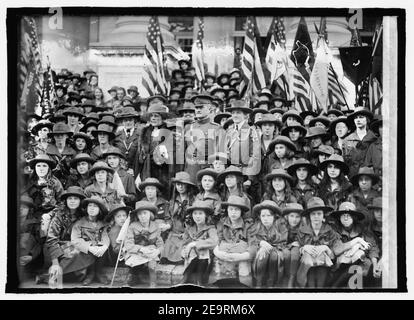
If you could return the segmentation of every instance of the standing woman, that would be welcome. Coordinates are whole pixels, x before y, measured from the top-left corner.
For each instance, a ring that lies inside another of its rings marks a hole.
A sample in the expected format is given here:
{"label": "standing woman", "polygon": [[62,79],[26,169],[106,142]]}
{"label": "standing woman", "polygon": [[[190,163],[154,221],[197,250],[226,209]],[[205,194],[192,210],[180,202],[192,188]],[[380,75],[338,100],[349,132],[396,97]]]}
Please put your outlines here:
{"label": "standing woman", "polygon": [[345,116],[339,116],[339,117],[332,121],[330,125],[330,130],[332,137],[331,144],[337,154],[341,155],[343,154],[343,150],[345,139],[351,131],[352,128],[348,118]]}
{"label": "standing woman", "polygon": [[111,151],[114,148],[110,143],[115,137],[113,130],[109,125],[105,123],[102,123],[98,125],[97,130],[92,131],[92,135],[94,136],[98,143],[98,145],[94,148],[93,149],[91,153],[91,157],[95,160],[103,159],[102,158],[104,153]]}
{"label": "standing woman", "polygon": [[287,203],[297,203],[297,199],[293,195],[291,188],[291,184],[293,183],[293,178],[283,169],[275,169],[266,176],[267,188],[262,200],[272,200],[277,204],[279,208],[283,209]]}
{"label": "standing woman", "polygon": [[73,170],[76,170],[76,173],[72,173],[68,178],[67,186],[78,186],[84,189],[93,183],[92,179],[89,172],[91,168],[95,161],[91,158],[89,154],[83,153],[79,153],[71,160],[70,165]]}
{"label": "standing woman", "polygon": [[47,155],[43,154],[37,156],[28,163],[33,171],[29,178],[28,184],[25,189],[28,196],[32,198],[34,203],[34,216],[39,218],[43,214],[52,210],[57,205],[59,197],[60,197],[63,191],[63,187],[60,181],[53,175],[52,170],[56,167],[56,162]]}
{"label": "standing woman", "polygon": [[172,226],[167,239],[166,238],[164,249],[161,255],[161,260],[165,260],[169,263],[174,263],[178,264],[184,262],[181,256],[181,250],[184,244],[184,238],[185,227],[191,219],[186,209],[191,206],[194,201],[195,194],[197,189],[195,184],[190,179],[190,175],[186,172],[177,172],[172,181],[174,188],[169,206]]}

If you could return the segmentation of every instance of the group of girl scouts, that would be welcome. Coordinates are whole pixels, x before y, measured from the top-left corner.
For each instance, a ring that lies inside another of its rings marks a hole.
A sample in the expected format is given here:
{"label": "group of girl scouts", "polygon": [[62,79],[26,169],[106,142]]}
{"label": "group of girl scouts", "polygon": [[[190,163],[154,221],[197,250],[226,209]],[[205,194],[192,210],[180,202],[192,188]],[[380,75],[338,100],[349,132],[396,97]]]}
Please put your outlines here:
{"label": "group of girl scouts", "polygon": [[84,86],[63,72],[58,74],[56,88],[61,97],[52,112],[42,116],[25,114],[19,146],[21,151],[20,214],[18,218],[19,272],[22,281],[33,279],[38,283],[52,282],[61,277],[65,283],[110,285],[106,267],[129,267],[128,286],[157,287],[157,268],[163,264],[182,266],[183,275],[182,283],[218,287],[295,288],[347,288],[350,277],[359,272],[365,287],[380,287],[382,271],[381,255],[382,235],[382,119],[360,106],[342,112],[337,104],[318,114],[310,111],[299,113],[287,100],[265,88],[248,104],[237,95],[241,71],[234,69],[217,77],[209,73],[203,94],[194,91],[192,70],[185,60],[171,78],[172,89],[169,97],[158,95],[142,99],[135,88],[110,88],[111,99],[104,104],[97,82],[98,75],[87,71]]}

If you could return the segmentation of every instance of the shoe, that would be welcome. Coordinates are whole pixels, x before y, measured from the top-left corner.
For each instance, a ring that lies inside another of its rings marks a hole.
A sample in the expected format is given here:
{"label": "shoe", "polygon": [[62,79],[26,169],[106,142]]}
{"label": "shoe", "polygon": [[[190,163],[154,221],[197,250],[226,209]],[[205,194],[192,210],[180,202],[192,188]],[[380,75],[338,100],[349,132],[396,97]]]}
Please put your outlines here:
{"label": "shoe", "polygon": [[48,284],[49,276],[44,274],[39,274],[41,275],[36,275],[35,280],[35,284],[39,285],[40,284]]}
{"label": "shoe", "polygon": [[95,277],[95,273],[93,269],[92,271],[89,271],[86,277],[83,281],[83,283],[82,281],[83,286],[87,286],[91,284],[93,281]]}

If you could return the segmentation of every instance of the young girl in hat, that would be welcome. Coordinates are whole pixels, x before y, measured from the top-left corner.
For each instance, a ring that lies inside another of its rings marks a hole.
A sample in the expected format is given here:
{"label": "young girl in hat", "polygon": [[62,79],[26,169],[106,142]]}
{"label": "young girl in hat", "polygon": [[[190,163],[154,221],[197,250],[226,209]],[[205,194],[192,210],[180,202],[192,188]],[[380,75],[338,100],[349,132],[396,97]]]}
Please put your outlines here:
{"label": "young girl in hat", "polygon": [[219,174],[217,180],[219,184],[223,184],[223,189],[221,194],[221,198],[223,202],[227,201],[231,195],[236,195],[244,199],[246,205],[249,209],[245,215],[245,219],[252,219],[251,210],[251,203],[250,198],[243,190],[243,182],[246,180],[247,176],[244,176],[239,168],[232,165],[228,167],[225,171]]}
{"label": "young girl in hat", "polygon": [[317,168],[317,172],[316,174],[312,176],[312,181],[317,185],[319,185],[322,180],[324,176],[324,171],[320,169],[320,164],[327,159],[332,155],[335,153],[333,147],[326,145],[320,145],[317,149],[312,152],[312,155],[310,160],[311,164],[315,165]]}
{"label": "young girl in hat", "polygon": [[350,133],[351,127],[347,117],[345,116],[339,116],[339,117],[332,121],[330,125],[330,130],[332,137],[331,144],[332,146],[340,156],[343,152],[343,148],[345,139],[348,135]]}
{"label": "young girl in hat", "polygon": [[103,271],[104,255],[110,244],[110,240],[107,233],[104,218],[107,214],[107,210],[103,201],[99,196],[93,196],[83,200],[82,205],[85,209],[87,215],[82,217],[76,222],[74,223],[71,234],[71,242],[79,252],[79,260],[86,265],[87,263],[86,277],[83,281],[82,284],[86,286],[91,284],[95,278],[99,283],[106,284],[110,283]]}
{"label": "young girl in hat", "polygon": [[75,149],[76,154],[83,153],[85,153],[90,154],[92,149],[92,141],[90,137],[85,133],[81,132],[78,132],[72,136],[73,146],[74,151]]}
{"label": "young girl in hat", "polygon": [[27,150],[25,152],[25,156],[26,160],[31,160],[36,156],[40,154],[45,154],[50,141],[49,133],[50,133],[53,127],[53,123],[48,120],[40,120],[32,129],[31,131],[34,136],[34,141],[29,141]]}
{"label": "young girl in hat", "polygon": [[305,207],[307,202],[311,197],[316,196],[316,192],[317,187],[312,181],[312,176],[316,174],[317,168],[304,158],[300,158],[293,163],[287,170],[289,174],[295,178],[295,183],[292,189],[293,195],[302,206]]}
{"label": "young girl in hat", "polygon": [[327,160],[323,161],[320,166],[320,169],[324,171],[324,176],[322,180],[319,185],[318,191],[318,195],[322,198],[327,205],[331,207],[335,210],[337,210],[340,204],[348,199],[348,197],[352,191],[352,184],[347,180],[345,176],[348,172],[348,167],[343,160],[342,156],[341,156],[335,154],[330,156]]}
{"label": "young girl in hat", "polygon": [[128,283],[131,286],[135,286],[141,282],[140,275],[143,275],[147,272],[144,270],[146,266],[148,269],[150,283],[150,287],[156,287],[156,273],[155,268],[164,244],[161,236],[161,232],[158,226],[154,221],[154,216],[157,212],[157,207],[147,201],[138,201],[135,206],[135,210],[130,213],[131,217],[131,222],[128,228],[125,243],[126,255],[125,260],[125,264],[130,267],[130,277]]}
{"label": "young girl in hat", "polygon": [[262,172],[265,174],[270,173],[271,170],[276,169],[285,169],[293,163],[295,154],[296,148],[294,144],[288,137],[282,136],[277,136],[269,145],[268,152],[266,158],[264,162],[264,166]]}
{"label": "young girl in hat", "polygon": [[342,202],[337,211],[331,212],[331,216],[338,220],[340,226],[338,232],[341,238],[343,244],[341,250],[337,254],[335,270],[332,281],[332,287],[348,287],[348,282],[351,276],[355,274],[352,267],[357,265],[361,267],[357,272],[361,272],[361,276],[367,277],[371,264],[376,268],[379,256],[379,251],[374,238],[370,236],[366,229],[361,223],[364,218],[364,213],[357,211],[355,204],[348,202]]}
{"label": "young girl in hat", "polygon": [[256,239],[257,248],[257,252],[252,265],[253,273],[258,288],[263,286],[268,287],[280,286],[282,281],[284,272],[283,263],[284,257],[283,250],[286,244],[287,236],[288,235],[286,225],[280,220],[281,212],[277,204],[270,200],[266,200],[254,206],[253,215],[259,219],[252,229],[254,229],[254,235]]}
{"label": "young girl in hat", "polygon": [[109,125],[105,123],[100,123],[97,128],[96,130],[92,131],[92,134],[98,143],[96,147],[92,149],[91,153],[91,157],[96,160],[98,160],[102,158],[103,154],[107,152],[112,150],[113,148],[112,144],[109,142],[112,141],[115,137],[115,135]]}
{"label": "young girl in hat", "polygon": [[196,195],[195,200],[207,201],[211,205],[214,210],[213,216],[212,218],[215,224],[220,220],[222,216],[221,207],[221,198],[217,191],[217,183],[216,181],[217,177],[217,173],[214,169],[206,168],[208,169],[203,169],[197,172],[197,177],[199,193]]}
{"label": "young girl in hat", "polygon": [[306,153],[304,148],[305,144],[303,139],[307,132],[306,128],[301,125],[300,123],[295,121],[289,125],[283,128],[281,132],[281,135],[288,137],[293,143],[294,144],[296,149],[295,153],[295,157],[299,158],[304,157],[305,157]]}
{"label": "young girl in hat", "polygon": [[70,165],[74,172],[76,173],[72,173],[68,178],[67,186],[78,186],[84,189],[93,183],[92,177],[91,177],[89,172],[92,166],[95,161],[86,153],[79,153],[71,160]]}
{"label": "young girl in hat", "polygon": [[285,207],[287,203],[297,203],[297,199],[295,198],[291,189],[291,185],[293,181],[292,177],[283,169],[274,169],[271,173],[267,174],[265,178],[267,183],[267,188],[262,200],[272,200],[277,204],[279,208]]}
{"label": "young girl in hat", "polygon": [[192,220],[187,210],[189,206],[191,206],[194,200],[196,189],[196,185],[192,182],[188,173],[183,171],[181,172],[177,172],[172,181],[174,188],[169,206],[172,226],[165,244],[161,257],[161,261],[169,262],[171,263],[180,264],[184,262],[181,256],[181,251],[184,239],[183,238],[186,225]]}
{"label": "young girl in hat", "polygon": [[324,288],[329,270],[333,264],[332,260],[342,247],[342,244],[338,234],[326,223],[324,218],[326,214],[333,209],[325,205],[321,198],[313,197],[307,202],[307,208],[304,212],[304,216],[308,219],[307,223],[302,225],[298,231],[297,238],[300,248],[301,259],[297,274],[297,283],[299,287]]}
{"label": "young girl in hat", "polygon": [[298,270],[300,258],[299,247],[299,243],[297,239],[299,228],[302,224],[302,218],[303,208],[301,204],[297,203],[288,203],[284,209],[283,207],[282,214],[286,220],[287,230],[288,228],[287,241],[286,246],[283,251],[284,256],[285,276],[285,280],[287,277],[287,287],[291,288],[295,287],[297,270]]}
{"label": "young girl in hat", "polygon": [[239,282],[250,287],[252,286],[251,267],[251,260],[255,258],[256,253],[255,236],[251,228],[252,224],[244,220],[244,214],[250,209],[244,204],[244,200],[240,196],[232,195],[227,202],[222,203],[222,207],[227,211],[227,216],[218,223],[217,229],[219,241],[218,246],[215,247],[214,254],[217,258],[212,277],[210,280],[212,282],[224,279],[238,279]]}
{"label": "young girl in hat", "polygon": [[191,283],[203,286],[207,284],[209,274],[212,251],[218,242],[217,231],[210,218],[213,212],[213,209],[208,202],[197,200],[188,208],[188,212],[191,216],[189,223],[186,226],[183,238],[183,248],[181,253],[185,261],[185,267],[183,283]]}
{"label": "young girl in hat", "polygon": [[161,232],[161,235],[164,241],[168,237],[168,232],[171,228],[171,218],[169,210],[169,205],[168,201],[163,198],[161,194],[162,186],[158,179],[154,178],[148,178],[143,182],[141,183],[140,188],[144,191],[145,197],[142,198],[143,201],[147,201],[157,207],[157,211],[154,215],[154,219],[159,228]]}
{"label": "young girl in hat", "polygon": [[381,195],[381,194],[372,187],[378,182],[379,178],[374,172],[373,168],[365,167],[361,167],[358,172],[351,180],[355,188],[348,198],[350,202],[355,203],[357,211],[361,212],[365,214],[365,218],[364,223],[366,225],[373,221],[373,216],[369,214],[368,209],[368,205],[372,204],[373,200]]}
{"label": "young girl in hat", "polygon": [[105,162],[101,161],[97,161],[92,167],[89,172],[89,173],[92,178],[93,183],[85,188],[85,195],[88,197],[95,196],[99,196],[104,202],[107,209],[111,207],[115,203],[121,201],[121,198],[118,193],[115,189],[111,187],[110,183],[114,170],[108,166]]}

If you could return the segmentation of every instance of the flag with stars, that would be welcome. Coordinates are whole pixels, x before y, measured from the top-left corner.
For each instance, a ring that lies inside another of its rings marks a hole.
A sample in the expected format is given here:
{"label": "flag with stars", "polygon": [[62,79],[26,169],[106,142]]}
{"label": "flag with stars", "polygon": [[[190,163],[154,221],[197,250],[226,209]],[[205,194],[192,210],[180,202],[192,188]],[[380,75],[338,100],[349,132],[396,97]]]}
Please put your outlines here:
{"label": "flag with stars", "polygon": [[42,91],[42,70],[40,48],[38,38],[36,22],[33,17],[23,17],[21,23],[22,31],[21,35],[22,35],[20,46],[19,69],[19,87],[20,107],[23,112],[30,113],[36,112],[40,116],[40,106]]}
{"label": "flag with stars", "polygon": [[195,70],[196,75],[197,79],[200,84],[204,81],[205,76],[204,75],[204,54],[203,49],[204,27],[204,21],[203,17],[199,17],[198,29],[197,38],[192,48],[192,63]]}
{"label": "flag with stars", "polygon": [[168,91],[169,85],[166,79],[164,59],[164,47],[162,35],[157,16],[151,16],[149,21],[148,32],[145,41],[144,68],[144,71],[142,75],[142,84],[149,96],[157,93],[167,95]]}

